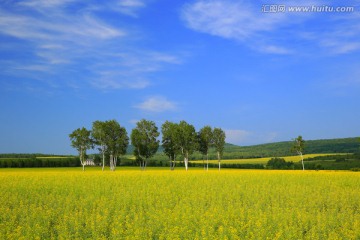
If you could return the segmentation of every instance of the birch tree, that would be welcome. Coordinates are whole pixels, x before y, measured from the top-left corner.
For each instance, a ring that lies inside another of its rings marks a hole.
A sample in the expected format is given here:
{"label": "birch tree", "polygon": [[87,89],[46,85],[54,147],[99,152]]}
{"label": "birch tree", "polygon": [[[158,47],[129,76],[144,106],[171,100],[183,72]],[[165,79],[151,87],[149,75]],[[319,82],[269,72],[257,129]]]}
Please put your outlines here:
{"label": "birch tree", "polygon": [[127,135],[127,132],[125,128],[120,126],[120,124],[115,120],[108,120],[110,121],[105,121],[104,126],[104,130],[105,138],[104,142],[110,159],[110,169],[111,171],[115,171],[117,164],[118,158],[125,154],[126,152],[127,147],[129,143],[129,139]]}
{"label": "birch tree", "polygon": [[153,121],[150,121],[143,119],[141,121],[137,122],[136,127],[132,130],[131,135],[131,142],[134,147],[134,154],[136,158],[140,161],[140,168],[145,171],[148,159],[152,157],[157,151],[159,147],[159,142],[161,142],[157,139],[160,134],[157,127]]}
{"label": "birch tree", "polygon": [[178,126],[178,129],[176,135],[176,142],[179,146],[180,152],[184,159],[184,164],[187,172],[188,168],[189,157],[197,148],[197,135],[194,126],[189,124],[185,121],[181,121]]}
{"label": "birch tree", "polygon": [[105,161],[106,143],[105,141],[106,137],[106,132],[105,126],[106,128],[106,123],[101,121],[95,121],[92,126],[92,130],[91,134],[95,144],[99,146],[100,147],[99,149],[102,155],[102,171],[104,171]]}
{"label": "birch tree", "polygon": [[71,139],[71,146],[75,148],[79,153],[80,162],[82,166],[83,171],[85,171],[86,159],[86,151],[91,148],[92,148],[93,144],[90,136],[91,132],[85,128],[83,127],[75,130],[70,134],[69,135],[70,141]]}
{"label": "birch tree", "polygon": [[294,139],[292,148],[290,149],[294,152],[300,156],[301,158],[302,165],[303,171],[305,170],[304,165],[303,157],[303,153],[305,145],[305,140],[303,140],[302,136],[299,136],[295,139]]}
{"label": "birch tree", "polygon": [[[208,170],[208,165],[209,161],[208,152],[213,143],[213,132],[211,127],[210,126],[206,126],[201,129],[200,130],[198,135],[199,143],[199,150],[202,154],[206,156],[206,170]],[[204,166],[205,168],[205,165]]]}
{"label": "birch tree", "polygon": [[176,135],[178,127],[178,124],[167,121],[162,125],[161,132],[162,130],[162,145],[164,149],[164,153],[169,157],[170,169],[170,170],[174,170],[175,166],[175,162],[177,154],[179,154],[179,148],[177,143],[176,142]]}
{"label": "birch tree", "polygon": [[225,141],[226,136],[224,131],[220,128],[214,128],[213,133],[213,143],[217,153],[219,170],[220,172],[221,166],[221,158],[223,154],[224,149]]}

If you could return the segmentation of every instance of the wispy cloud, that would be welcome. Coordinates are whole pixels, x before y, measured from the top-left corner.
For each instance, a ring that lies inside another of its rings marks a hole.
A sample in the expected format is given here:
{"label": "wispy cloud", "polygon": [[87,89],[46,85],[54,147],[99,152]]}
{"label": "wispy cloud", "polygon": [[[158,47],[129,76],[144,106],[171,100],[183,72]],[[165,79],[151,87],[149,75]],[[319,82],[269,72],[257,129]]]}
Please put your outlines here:
{"label": "wispy cloud", "polygon": [[27,0],[29,1],[25,1],[19,2],[19,5],[22,6],[32,7],[37,9],[44,8],[51,8],[56,7],[63,6],[71,2],[74,2],[74,0]]}
{"label": "wispy cloud", "polygon": [[173,111],[177,109],[177,105],[176,103],[171,101],[164,97],[160,96],[152,96],[154,97],[150,97],[141,103],[135,106],[135,107],[144,111],[151,112],[156,112]]}
{"label": "wispy cloud", "polygon": [[136,0],[122,0],[118,1],[115,7],[117,11],[121,12],[122,13],[133,17],[137,17],[137,11],[140,9],[145,7],[146,5],[144,1]]}
{"label": "wispy cloud", "polygon": [[[68,87],[85,85],[101,89],[144,88],[151,85],[148,74],[163,70],[167,64],[181,64],[180,58],[174,54],[138,47],[140,38],[130,36],[135,34],[132,29],[121,22],[117,24],[104,18],[104,14],[127,15],[136,16],[137,10],[146,6],[145,2],[140,0],[130,0],[108,1],[104,4],[93,1],[69,0],[29,0],[31,1],[7,2],[0,10],[0,35],[11,37],[15,41],[4,44],[2,50],[18,52],[21,47],[25,58],[19,58],[15,61],[8,61],[7,68],[11,70],[1,73],[9,75],[23,76],[21,78],[32,78],[37,71],[37,78],[49,79],[54,76],[58,79],[64,76],[63,85]],[[82,75],[78,83],[74,85],[74,79],[69,79],[69,75],[76,77]]]}
{"label": "wispy cloud", "polygon": [[[304,12],[262,13],[261,9],[264,3],[263,2],[243,1],[198,0],[193,3],[185,5],[182,10],[181,16],[187,27],[196,31],[240,42],[252,49],[263,53],[280,54],[284,54],[301,53],[319,48],[326,53],[330,51],[334,54],[341,54],[348,53],[360,50],[360,43],[359,22],[360,16],[359,12],[343,14],[339,13],[335,14],[318,13]],[[284,3],[284,7],[293,6],[322,6],[326,2],[307,0],[301,2],[289,0]],[[305,24],[310,27],[303,29],[300,27]],[[352,2],[345,3],[350,6]],[[311,22],[316,22],[316,24],[311,24]]]}
{"label": "wispy cloud", "polygon": [[290,52],[282,46],[277,46],[273,43],[261,42],[256,39],[264,33],[269,33],[285,23],[286,15],[282,14],[261,14],[261,5],[251,3],[243,1],[220,1],[216,0],[212,1],[200,0],[192,4],[185,5],[182,11],[182,18],[187,26],[193,30],[213,35],[246,43],[252,42],[255,44],[249,44],[253,48],[265,52],[284,54]]}

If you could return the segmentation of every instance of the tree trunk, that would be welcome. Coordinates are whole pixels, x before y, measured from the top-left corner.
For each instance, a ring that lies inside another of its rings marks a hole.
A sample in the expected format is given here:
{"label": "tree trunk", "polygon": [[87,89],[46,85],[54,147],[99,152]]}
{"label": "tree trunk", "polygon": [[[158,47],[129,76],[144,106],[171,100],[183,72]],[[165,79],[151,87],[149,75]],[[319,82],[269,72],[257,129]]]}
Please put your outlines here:
{"label": "tree trunk", "polygon": [[207,158],[207,162],[206,169],[208,172],[209,161],[208,157],[208,153],[206,154]]}
{"label": "tree trunk", "polygon": [[219,170],[220,172],[221,166],[220,153],[219,152],[217,153],[218,157]]}
{"label": "tree trunk", "polygon": [[188,169],[188,158],[186,157],[184,157],[184,161],[186,172]]}
{"label": "tree trunk", "polygon": [[83,150],[81,146],[80,151],[80,161],[83,168],[83,171],[85,171],[85,162],[83,158],[84,158]]}
{"label": "tree trunk", "polygon": [[105,159],[105,155],[104,150],[105,152],[105,148],[103,145],[102,150],[102,161],[103,159],[102,164],[102,171],[104,171]]}
{"label": "tree trunk", "polygon": [[113,156],[114,155],[110,154],[110,171],[113,171]]}
{"label": "tree trunk", "polygon": [[173,156],[171,162],[172,160],[171,168],[172,172],[175,168],[175,162],[176,156],[175,155]]}
{"label": "tree trunk", "polygon": [[304,165],[303,156],[301,152],[300,153],[302,163],[303,171],[305,170]]}
{"label": "tree trunk", "polygon": [[114,172],[116,170],[117,162],[117,157],[118,156],[114,157],[114,161],[113,170]]}
{"label": "tree trunk", "polygon": [[145,171],[146,165],[146,160],[143,160],[142,163],[142,171]]}

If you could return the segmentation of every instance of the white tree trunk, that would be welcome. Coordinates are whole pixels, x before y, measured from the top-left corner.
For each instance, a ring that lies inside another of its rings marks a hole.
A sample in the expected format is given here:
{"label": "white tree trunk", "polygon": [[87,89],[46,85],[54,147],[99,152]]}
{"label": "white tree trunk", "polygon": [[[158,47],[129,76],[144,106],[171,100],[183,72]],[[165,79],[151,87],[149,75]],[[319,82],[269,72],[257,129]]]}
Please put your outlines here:
{"label": "white tree trunk", "polygon": [[142,172],[143,171],[144,171],[146,167],[146,160],[142,160],[140,164]]}
{"label": "white tree trunk", "polygon": [[186,172],[188,169],[188,158],[186,157],[185,156],[184,161]]}
{"label": "white tree trunk", "polygon": [[174,170],[175,168],[175,158],[176,158],[174,155],[173,159],[170,160],[171,166],[171,170]]}
{"label": "white tree trunk", "polygon": [[304,165],[303,157],[302,152],[298,153],[300,154],[302,163],[303,171],[305,170]]}
{"label": "white tree trunk", "polygon": [[206,155],[207,157],[207,162],[206,169],[208,172],[209,163],[208,154]]}
{"label": "white tree trunk", "polygon": [[102,149],[102,161],[103,159],[102,164],[102,171],[104,171],[105,159],[105,152],[104,154],[105,148],[103,144]]}
{"label": "white tree trunk", "polygon": [[80,150],[80,161],[83,168],[83,171],[85,171],[85,163],[84,158],[83,147],[81,147]]}
{"label": "white tree trunk", "polygon": [[218,158],[219,172],[221,168],[221,166],[220,154],[218,151],[217,156],[218,154]]}
{"label": "white tree trunk", "polygon": [[114,163],[113,164],[113,171],[117,170],[116,169],[117,163],[117,157],[116,155],[113,159]]}
{"label": "white tree trunk", "polygon": [[113,171],[113,156],[114,155],[110,154],[110,170]]}

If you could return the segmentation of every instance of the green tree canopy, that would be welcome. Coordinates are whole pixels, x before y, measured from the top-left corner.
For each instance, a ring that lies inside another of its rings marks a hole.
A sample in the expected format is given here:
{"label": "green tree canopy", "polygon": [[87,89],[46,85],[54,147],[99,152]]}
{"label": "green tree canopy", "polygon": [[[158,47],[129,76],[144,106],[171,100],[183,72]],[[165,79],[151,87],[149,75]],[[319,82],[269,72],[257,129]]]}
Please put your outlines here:
{"label": "green tree canopy", "polygon": [[189,157],[197,148],[198,141],[197,140],[197,136],[194,125],[189,124],[185,121],[181,121],[178,126],[178,130],[176,134],[176,142],[180,149],[181,154],[184,158],[185,169],[188,170],[188,165]]}
{"label": "green tree canopy", "polygon": [[294,138],[293,144],[291,150],[292,151],[296,153],[301,156],[301,159],[303,170],[305,170],[304,165],[303,157],[303,153],[305,146],[305,139],[304,141],[301,135],[299,135],[295,140]]}
{"label": "green tree canopy", "polygon": [[94,144],[98,145],[100,147],[99,149],[102,155],[102,170],[104,170],[105,162],[106,144],[105,139],[106,141],[106,122],[100,121],[96,121],[94,122],[93,122],[91,134],[94,142]]}
{"label": "green tree canopy", "polygon": [[69,137],[71,141],[71,146],[75,148],[79,152],[79,156],[81,164],[83,168],[83,172],[85,169],[86,159],[86,151],[94,146],[91,138],[90,136],[92,132],[83,127],[75,130],[70,134],[69,133]]}
{"label": "green tree canopy", "polygon": [[140,161],[140,166],[144,171],[147,164],[147,160],[153,156],[157,152],[159,145],[160,140],[156,140],[160,134],[156,125],[153,121],[150,121],[143,119],[141,121],[137,122],[136,127],[132,130],[131,135],[131,142],[134,147],[134,154],[138,161]]}
{"label": "green tree canopy", "polygon": [[104,145],[105,143],[107,153],[110,155],[110,170],[114,171],[116,167],[117,163],[117,159],[123,155],[126,154],[126,150],[129,143],[129,136],[128,138],[127,132],[125,128],[120,126],[120,124],[115,120],[109,120],[104,122],[103,129],[105,138],[104,141]]}
{"label": "green tree canopy", "polygon": [[219,166],[219,170],[220,170],[221,158],[223,154],[225,143],[226,134],[225,133],[221,128],[214,128],[213,133],[213,143],[217,153]]}
{"label": "green tree canopy", "polygon": [[162,125],[161,132],[162,130],[162,144],[164,151],[165,154],[169,157],[170,165],[170,169],[174,171],[175,166],[175,162],[176,156],[180,153],[180,149],[176,141],[176,135],[178,131],[178,124],[167,121]]}
{"label": "green tree canopy", "polygon": [[214,141],[213,136],[213,131],[211,127],[209,126],[205,126],[199,131],[198,136],[198,144],[199,142],[198,148],[199,152],[206,156],[207,164],[206,169],[208,169],[208,153],[209,149],[213,144]]}

